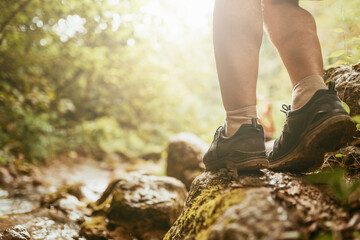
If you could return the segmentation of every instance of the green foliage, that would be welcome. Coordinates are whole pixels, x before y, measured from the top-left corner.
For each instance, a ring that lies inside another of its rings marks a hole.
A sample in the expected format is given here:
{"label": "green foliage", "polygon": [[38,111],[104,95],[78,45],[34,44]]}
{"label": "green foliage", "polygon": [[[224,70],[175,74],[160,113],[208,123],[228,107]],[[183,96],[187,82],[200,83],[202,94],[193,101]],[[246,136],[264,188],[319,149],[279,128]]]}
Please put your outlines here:
{"label": "green foliage", "polygon": [[[213,109],[221,104],[218,98],[208,98],[209,93],[218,93],[214,63],[208,60],[212,50],[209,33],[202,33],[194,38],[195,29],[188,28],[179,18],[175,19],[179,24],[175,32],[167,21],[169,16],[162,14],[153,14],[152,5],[157,5],[157,10],[167,12],[170,8],[175,14],[185,14],[186,8],[179,9],[163,1],[106,1],[46,0],[18,1],[0,1],[0,8],[7,10],[0,17],[0,148],[15,156],[23,154],[31,161],[43,160],[59,152],[79,148],[86,148],[93,152],[102,152],[130,150],[139,154],[146,151],[162,151],[169,136],[180,131],[189,130],[196,134],[211,137],[208,131],[210,125],[222,118],[221,108]],[[190,39],[196,39],[198,47],[207,42],[199,51],[187,51],[194,41]],[[207,120],[209,115],[217,112],[218,117]],[[211,63],[197,67],[193,62]],[[210,16],[205,26],[210,25]],[[181,36],[193,34],[191,38]],[[214,80],[208,85],[209,79]]]}
{"label": "green foliage", "polygon": [[345,180],[345,178],[346,170],[342,168],[336,168],[334,169],[320,172],[320,173],[310,175],[306,177],[306,179],[313,183],[318,184],[324,184],[330,188],[336,197],[340,200],[344,202],[348,199],[349,195],[354,192],[358,189],[360,188],[360,180],[351,183]]}
{"label": "green foliage", "polygon": [[353,116],[352,118],[356,123],[357,131],[360,131],[360,115],[355,115],[357,116]]}
{"label": "green foliage", "polygon": [[314,237],[314,240],[332,240],[334,239],[332,234],[330,233],[322,233],[318,234],[318,235]]}
{"label": "green foliage", "polygon": [[15,160],[14,158],[8,151],[0,150],[0,165],[6,164],[7,163],[11,163]]}
{"label": "green foliage", "polygon": [[342,104],[347,113],[350,114],[350,108],[346,103],[342,101]]}
{"label": "green foliage", "polygon": [[0,110],[1,115],[0,120],[1,127],[0,134],[0,145],[7,155],[11,153],[26,153],[28,159],[34,161],[39,160],[43,160],[51,155],[51,154],[57,146],[57,142],[59,133],[50,123],[50,115],[43,112],[49,108],[49,100],[45,93],[36,88],[30,90],[22,93],[16,88],[11,86],[4,81],[0,86],[0,93],[1,99],[0,106],[2,107]]}
{"label": "green foliage", "polygon": [[322,3],[313,3],[307,2],[303,4],[314,14],[317,21],[320,40],[323,47],[323,51],[326,58],[325,64],[328,65],[354,64],[360,61],[360,28],[358,24],[360,18],[358,5],[358,1],[340,1],[333,0],[329,1],[322,1]]}
{"label": "green foliage", "polygon": [[337,158],[342,158],[346,156],[347,155],[344,155],[339,153],[334,156]]}

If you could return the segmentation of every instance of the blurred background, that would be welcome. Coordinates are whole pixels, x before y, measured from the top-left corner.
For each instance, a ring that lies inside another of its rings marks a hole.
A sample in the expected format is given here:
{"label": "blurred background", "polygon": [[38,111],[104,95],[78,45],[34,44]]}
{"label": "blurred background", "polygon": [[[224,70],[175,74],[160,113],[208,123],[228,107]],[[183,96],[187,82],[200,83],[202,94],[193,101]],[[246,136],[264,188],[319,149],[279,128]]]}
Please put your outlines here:
{"label": "blurred background", "polygon": [[[34,162],[42,162],[64,152],[81,151],[98,157],[104,153],[121,152],[134,156],[152,152],[164,152],[169,138],[173,134],[185,131],[194,133],[210,144],[216,128],[223,123],[225,113],[222,106],[213,53],[211,28],[213,0],[14,0],[0,0],[0,165],[15,160]],[[325,66],[350,65],[360,61],[360,10],[358,0],[326,0],[322,1],[305,1],[300,4],[315,16],[322,46]],[[266,114],[267,108],[271,106],[267,117],[274,120],[275,133],[271,137],[276,138],[280,134],[285,115],[279,111],[283,103],[291,103],[291,86],[286,70],[268,38],[264,33],[258,85],[259,116]]]}

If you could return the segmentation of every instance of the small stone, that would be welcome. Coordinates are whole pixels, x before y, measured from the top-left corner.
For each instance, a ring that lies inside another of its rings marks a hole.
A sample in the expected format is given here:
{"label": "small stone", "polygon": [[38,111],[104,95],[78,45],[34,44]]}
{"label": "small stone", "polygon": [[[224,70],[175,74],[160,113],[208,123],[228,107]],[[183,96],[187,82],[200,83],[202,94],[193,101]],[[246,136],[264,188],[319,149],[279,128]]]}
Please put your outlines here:
{"label": "small stone", "polygon": [[81,205],[81,204],[77,198],[75,196],[67,194],[64,198],[59,199],[54,205],[55,206],[62,210],[67,211],[73,211],[77,209],[77,207],[80,207]]}
{"label": "small stone", "polygon": [[14,180],[9,171],[5,168],[4,167],[0,167],[0,185],[5,185],[10,184]]}

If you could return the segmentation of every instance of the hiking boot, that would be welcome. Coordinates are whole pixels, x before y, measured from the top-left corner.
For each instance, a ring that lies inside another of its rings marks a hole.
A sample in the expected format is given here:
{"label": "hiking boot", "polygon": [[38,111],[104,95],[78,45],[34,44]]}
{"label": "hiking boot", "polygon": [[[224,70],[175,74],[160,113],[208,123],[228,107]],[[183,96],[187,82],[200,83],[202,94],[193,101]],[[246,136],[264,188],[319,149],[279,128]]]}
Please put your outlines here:
{"label": "hiking boot", "polygon": [[337,150],[348,142],[353,135],[356,129],[355,124],[344,108],[336,93],[334,83],[330,82],[329,89],[318,90],[309,101],[302,108],[292,111],[290,106],[283,105],[283,112],[286,113],[286,119],[281,137],[275,140],[273,150],[268,152],[267,155],[271,169],[278,171],[305,172],[318,169],[324,163],[324,154],[327,152],[332,152]]}
{"label": "hiking boot", "polygon": [[262,126],[257,123],[257,119],[252,119],[252,124],[243,124],[233,136],[229,137],[225,137],[225,124],[217,129],[212,143],[209,149],[204,155],[203,160],[207,171],[214,170],[226,167],[233,170],[235,168],[240,171],[251,171],[263,168],[268,167],[268,161],[266,157],[264,141],[264,132]]}

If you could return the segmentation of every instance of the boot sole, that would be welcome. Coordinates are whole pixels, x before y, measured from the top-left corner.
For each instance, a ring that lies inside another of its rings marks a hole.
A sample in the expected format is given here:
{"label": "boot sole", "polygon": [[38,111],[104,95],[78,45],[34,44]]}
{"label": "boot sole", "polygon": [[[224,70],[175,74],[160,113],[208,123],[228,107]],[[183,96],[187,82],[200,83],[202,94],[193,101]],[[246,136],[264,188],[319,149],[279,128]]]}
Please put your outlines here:
{"label": "boot sole", "polygon": [[205,163],[207,164],[203,163],[205,164],[206,171],[210,171],[217,170],[222,168],[226,168],[226,166],[223,160],[218,160],[220,161],[216,161],[212,163]]}
{"label": "boot sole", "polygon": [[265,150],[263,153],[264,157],[255,157],[246,159],[242,159],[238,157],[236,152],[232,154],[228,158],[224,159],[227,168],[230,169],[237,169],[237,171],[242,172],[248,172],[257,171],[264,168],[269,168],[269,163],[266,157]]}
{"label": "boot sole", "polygon": [[309,131],[306,135],[302,137],[300,141],[294,149],[284,156],[270,163],[270,169],[277,171],[286,171],[298,173],[303,173],[316,170],[320,168],[324,162],[324,154],[327,152],[332,152],[337,150],[346,144],[352,137],[356,129],[355,125],[350,116],[342,114],[330,117],[324,121],[315,128]]}
{"label": "boot sole", "polygon": [[269,167],[269,163],[267,159],[266,160],[266,156],[265,152],[260,152],[259,155],[263,154],[264,156],[265,157],[258,156],[260,157],[254,157],[245,159],[244,160],[242,155],[240,158],[240,154],[236,152],[232,153],[227,156],[222,158],[221,161],[217,161],[213,163],[209,164],[210,163],[206,164],[206,171],[210,171],[219,169],[223,168],[234,169],[236,168],[238,171],[243,172],[256,171],[263,168],[267,168]]}

